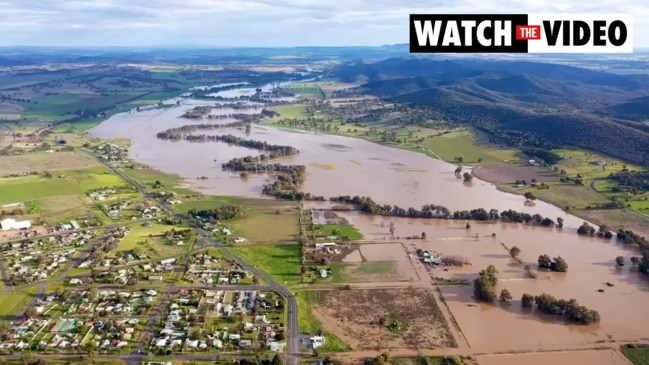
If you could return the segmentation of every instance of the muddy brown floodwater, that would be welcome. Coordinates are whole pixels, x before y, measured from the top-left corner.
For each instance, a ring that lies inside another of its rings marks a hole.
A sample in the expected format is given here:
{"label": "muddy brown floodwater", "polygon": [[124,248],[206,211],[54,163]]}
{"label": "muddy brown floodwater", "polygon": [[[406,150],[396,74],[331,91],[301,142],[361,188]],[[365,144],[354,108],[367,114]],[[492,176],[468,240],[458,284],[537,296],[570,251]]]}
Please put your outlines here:
{"label": "muddy brown floodwater", "polygon": [[[284,164],[303,164],[307,166],[307,177],[302,191],[327,197],[342,195],[360,195],[371,196],[377,203],[420,208],[424,204],[443,205],[452,210],[467,210],[478,208],[505,210],[511,209],[554,218],[563,217],[567,226],[577,227],[583,221],[566,214],[558,208],[543,202],[537,202],[532,206],[526,206],[524,197],[498,191],[495,185],[476,179],[468,185],[454,176],[455,165],[414,152],[390,147],[355,138],[340,136],[284,130],[255,125],[247,138],[296,147],[301,153],[281,159]],[[194,143],[183,141],[174,142],[156,139],[156,133],[171,128],[193,123],[208,123],[207,119],[198,122],[178,117],[186,110],[198,105],[206,105],[210,103],[190,100],[180,106],[166,109],[157,109],[115,115],[90,131],[93,135],[104,138],[128,138],[132,140],[130,151],[131,158],[169,173],[176,173],[189,179],[205,176],[209,179],[194,183],[198,190],[210,194],[259,197],[263,185],[269,177],[265,175],[258,175],[242,180],[238,173],[222,171],[221,164],[233,158],[259,154],[258,151],[222,143]],[[230,134],[245,137],[245,131],[235,129],[210,130],[208,134]],[[235,112],[230,109],[217,109],[213,113],[229,114]],[[218,120],[211,123],[228,123],[232,120]],[[260,112],[251,108],[250,113]]]}
{"label": "muddy brown floodwater", "polygon": [[[470,265],[459,268],[430,268],[430,276],[458,280],[473,280],[479,271],[493,264],[499,272],[498,292],[506,287],[515,299],[508,305],[477,304],[472,297],[472,285],[441,287],[447,303],[473,350],[486,352],[540,348],[572,348],[613,341],[628,342],[649,340],[649,307],[645,305],[649,297],[649,284],[646,277],[630,269],[630,257],[639,255],[636,249],[612,240],[579,236],[572,230],[528,226],[510,223],[486,223],[472,222],[472,229],[466,230],[464,221],[375,217],[356,212],[336,212],[361,231],[367,240],[390,241],[389,224],[394,222],[395,236],[404,237],[426,233],[426,240],[401,240],[412,252],[419,248],[436,252],[448,256],[460,256],[468,258]],[[598,311],[601,316],[601,323],[587,326],[568,324],[555,317],[540,314],[521,308],[520,299],[523,293],[538,295],[544,292],[563,299],[575,298],[581,304]],[[564,257],[570,267],[567,273],[539,272],[536,279],[529,278],[524,268],[527,263],[536,269],[537,257],[542,254]],[[515,246],[521,248],[522,265],[511,258],[505,248]],[[622,255],[628,264],[621,268],[617,268],[613,259]]]}

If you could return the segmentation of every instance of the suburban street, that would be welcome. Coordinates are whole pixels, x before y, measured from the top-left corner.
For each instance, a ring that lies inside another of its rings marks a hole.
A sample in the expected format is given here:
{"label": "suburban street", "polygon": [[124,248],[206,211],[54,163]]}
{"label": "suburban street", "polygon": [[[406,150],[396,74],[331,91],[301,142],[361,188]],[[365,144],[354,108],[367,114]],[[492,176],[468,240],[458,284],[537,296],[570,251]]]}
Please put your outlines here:
{"label": "suburban street", "polygon": [[[269,289],[277,292],[286,298],[288,307],[287,320],[288,333],[287,340],[288,350],[285,356],[288,365],[298,365],[300,354],[300,333],[298,323],[298,312],[297,303],[294,296],[289,289],[285,287],[268,275],[243,259],[226,245],[215,240],[211,235],[195,224],[185,216],[173,210],[166,202],[156,198],[142,185],[130,177],[120,170],[115,168],[101,159],[98,160],[111,171],[121,177],[134,186],[146,197],[154,201],[163,209],[181,221],[186,225],[196,230],[200,236],[206,240],[212,245],[222,249],[235,259],[241,263],[243,267],[258,277],[263,279],[270,284],[267,289]],[[89,153],[95,157],[90,151],[82,149],[84,152]],[[178,288],[173,285],[172,288]],[[188,251],[185,255],[189,255]],[[251,287],[247,287],[249,291]]]}

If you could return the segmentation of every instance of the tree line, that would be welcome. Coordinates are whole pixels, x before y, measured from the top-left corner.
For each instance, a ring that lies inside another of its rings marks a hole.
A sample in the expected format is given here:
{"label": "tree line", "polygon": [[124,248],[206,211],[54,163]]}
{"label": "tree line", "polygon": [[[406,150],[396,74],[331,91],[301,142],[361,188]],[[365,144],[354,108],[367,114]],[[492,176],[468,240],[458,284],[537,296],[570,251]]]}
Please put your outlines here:
{"label": "tree line", "polygon": [[352,196],[340,196],[336,197],[331,197],[330,201],[334,202],[351,204],[357,207],[361,211],[373,215],[402,217],[423,218],[455,219],[460,220],[495,221],[524,223],[552,227],[557,224],[551,219],[537,214],[531,215],[527,213],[514,211],[510,209],[502,212],[492,209],[488,211],[483,208],[479,208],[468,211],[459,211],[451,212],[447,207],[431,204],[422,206],[419,210],[412,207],[405,209],[400,207],[387,204],[381,205],[375,202],[371,197]]}
{"label": "tree line", "polygon": [[547,314],[561,316],[572,322],[585,325],[600,322],[600,317],[599,313],[584,306],[579,305],[575,299],[566,300],[562,299],[558,299],[551,295],[544,293],[543,294],[535,296],[528,294],[523,294],[522,299],[522,307],[531,308],[535,302],[538,311]]}
{"label": "tree line", "polygon": [[549,150],[545,149],[529,147],[530,148],[523,148],[522,151],[526,155],[534,157],[541,160],[547,164],[551,165],[555,165],[563,159],[561,156]]}
{"label": "tree line", "polygon": [[186,125],[179,127],[175,128],[171,128],[156,134],[157,138],[165,140],[181,140],[184,136],[196,131],[201,130],[210,130],[226,128],[235,128],[244,127],[250,123],[246,121],[239,121],[225,124],[198,124]]}
{"label": "tree line", "polygon": [[646,191],[649,191],[649,171],[622,171],[624,172],[614,173],[610,174],[609,177],[615,180],[620,186],[620,190],[631,192],[633,194],[640,194]]}
{"label": "tree line", "polygon": [[200,217],[208,219],[221,220],[229,220],[242,217],[244,213],[244,209],[242,205],[224,205],[219,207],[211,209],[191,209],[186,213],[193,217]]}

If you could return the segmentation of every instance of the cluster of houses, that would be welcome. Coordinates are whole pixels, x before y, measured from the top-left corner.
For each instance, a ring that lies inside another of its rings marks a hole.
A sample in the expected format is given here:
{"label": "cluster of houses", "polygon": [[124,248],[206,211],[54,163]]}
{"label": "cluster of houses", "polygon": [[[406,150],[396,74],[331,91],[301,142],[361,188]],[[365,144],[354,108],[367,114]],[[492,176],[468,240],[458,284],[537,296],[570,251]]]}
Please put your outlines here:
{"label": "cluster of houses", "polygon": [[63,234],[48,237],[36,240],[25,240],[12,242],[2,246],[2,255],[13,285],[18,285],[46,279],[72,259],[70,258],[76,254],[78,247],[86,245],[97,233],[94,229],[84,232],[73,231],[67,234]]}
{"label": "cluster of houses", "polygon": [[282,351],[284,346],[283,324],[275,322],[270,318],[281,318],[276,314],[282,311],[282,303],[278,300],[273,301],[270,293],[235,291],[194,291],[180,290],[170,305],[166,321],[155,338],[151,342],[152,351],[162,352],[185,351],[259,350]]}
{"label": "cluster of houses", "polygon": [[119,349],[135,343],[145,324],[142,319],[132,317],[146,315],[155,304],[158,294],[157,290],[143,290],[137,291],[101,291],[97,292],[81,291],[69,291],[51,294],[35,301],[34,305],[26,310],[27,318],[16,322],[10,322],[5,333],[0,337],[5,340],[0,344],[0,349],[25,350],[31,344],[31,350],[67,350],[76,351],[88,345],[103,350]]}
{"label": "cluster of houses", "polygon": [[[80,268],[88,268],[98,266],[123,265],[131,258],[128,255],[108,260],[103,258],[105,257],[99,253],[110,252],[119,245],[119,243],[131,230],[127,227],[112,227],[114,228],[107,229],[98,240],[95,246],[95,250],[96,254],[91,255],[77,267]],[[140,259],[144,259],[141,256]]]}
{"label": "cluster of houses", "polygon": [[243,270],[237,263],[226,260],[220,260],[211,256],[206,252],[200,252],[191,256],[189,265],[185,273],[184,280],[192,284],[215,285],[220,285],[237,284],[242,279],[246,278],[249,274]]}
{"label": "cluster of houses", "polygon": [[232,237],[233,231],[229,228],[216,224],[212,224],[207,217],[197,216],[195,217],[199,220],[203,229],[208,230],[215,234],[219,235],[225,235],[229,243],[243,243],[247,241],[247,239],[243,237]]}
{"label": "cluster of houses", "polygon": [[99,158],[105,161],[124,161],[128,151],[124,148],[112,143],[104,143],[91,149],[95,152]]}
{"label": "cluster of houses", "polygon": [[[164,274],[174,272],[175,266],[176,258],[169,258],[158,261],[149,263],[144,263],[135,267],[124,268],[112,271],[103,271],[95,274],[95,281],[100,282],[124,285],[135,283],[139,281],[160,282],[164,280]],[[107,259],[97,265],[99,267],[109,268],[115,265],[123,265],[125,258],[118,259]],[[78,285],[83,284],[81,280],[74,278],[68,282],[72,285]],[[81,264],[85,267],[86,262]],[[140,255],[139,258],[141,258],[145,255]]]}
{"label": "cluster of houses", "polygon": [[46,279],[51,276],[65,265],[77,251],[73,248],[67,250],[50,252],[34,251],[30,254],[22,256],[16,257],[6,262],[6,266],[9,270],[10,280],[13,285],[18,285]]}

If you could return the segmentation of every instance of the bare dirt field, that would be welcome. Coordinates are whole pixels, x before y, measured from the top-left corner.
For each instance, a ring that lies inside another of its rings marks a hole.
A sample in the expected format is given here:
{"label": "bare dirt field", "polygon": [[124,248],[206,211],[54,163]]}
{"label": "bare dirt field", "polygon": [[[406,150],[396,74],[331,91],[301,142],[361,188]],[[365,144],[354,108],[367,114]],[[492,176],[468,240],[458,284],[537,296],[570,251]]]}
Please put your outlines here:
{"label": "bare dirt field", "polygon": [[522,364],[529,365],[566,364],[610,365],[629,365],[631,364],[624,356],[621,352],[609,349],[607,350],[590,350],[563,352],[549,352],[522,354],[492,355],[478,356],[477,359],[480,365],[518,365]]}
{"label": "bare dirt field", "polygon": [[[424,348],[457,347],[456,341],[452,336],[448,326],[437,304],[433,291],[418,288],[398,289],[336,290],[320,292],[320,301],[314,308],[313,313],[323,325],[325,331],[336,335],[356,350],[388,350],[402,348]],[[403,325],[401,330],[390,331],[387,326],[395,319]],[[384,325],[378,324],[381,319],[385,321]]]}
{"label": "bare dirt field", "polygon": [[[16,230],[11,230],[9,231],[0,231],[0,242],[19,239],[24,237],[23,232]],[[47,228],[40,226],[33,226],[28,232],[32,233],[31,236],[38,236],[48,234]]]}
{"label": "bare dirt field", "polygon": [[559,178],[552,172],[548,168],[509,164],[503,164],[497,163],[495,164],[486,164],[473,169],[473,174],[480,179],[497,184],[508,183],[513,183],[517,180],[525,180],[529,183],[533,178],[538,182],[558,182]]}
{"label": "bare dirt field", "polygon": [[99,163],[91,156],[80,152],[70,151],[49,153],[44,151],[18,155],[0,157],[0,170],[3,175],[33,171],[42,171],[46,170],[51,171],[66,169],[65,170],[81,169],[99,166]]}

